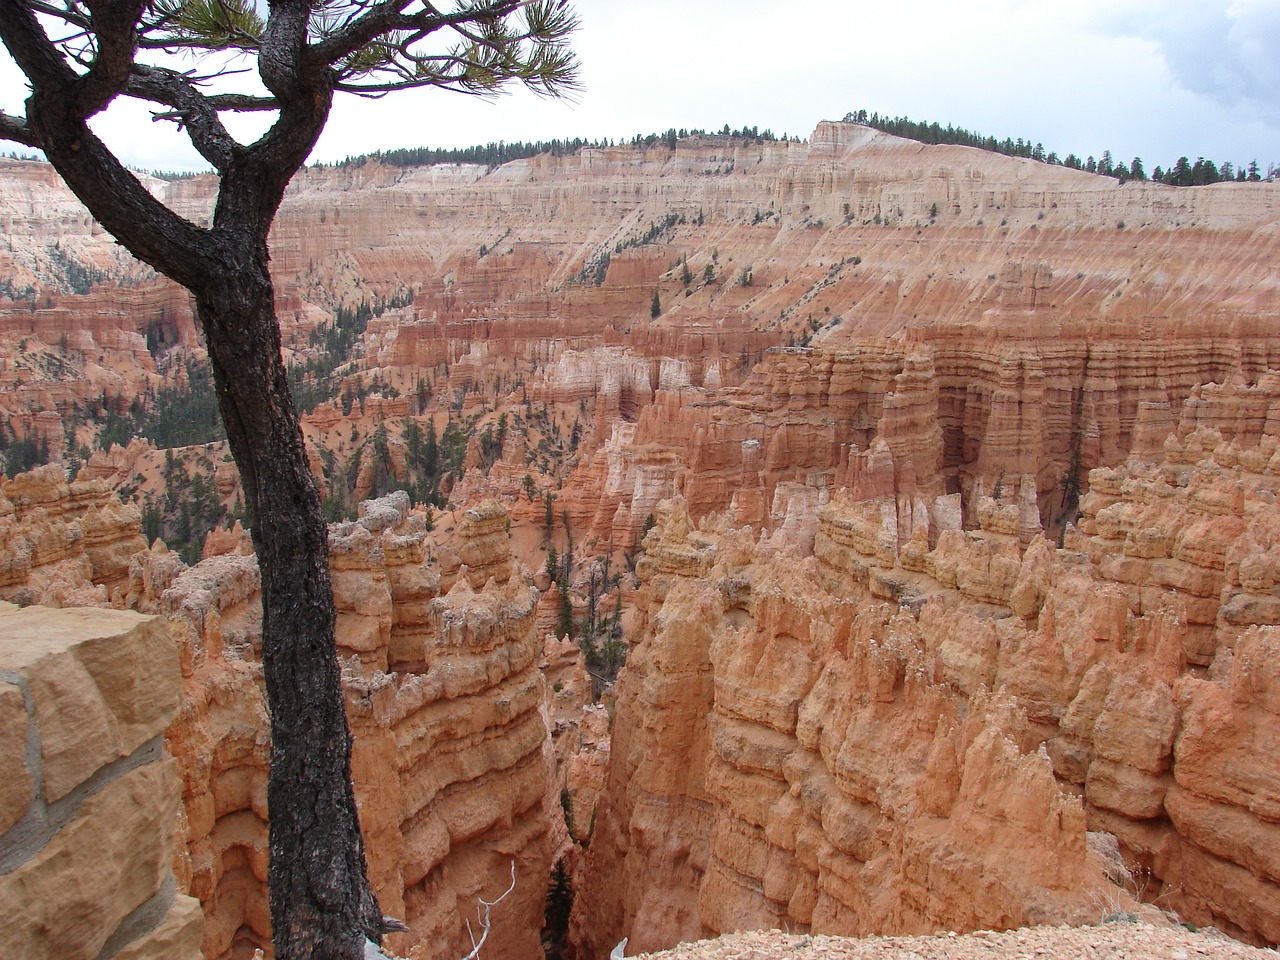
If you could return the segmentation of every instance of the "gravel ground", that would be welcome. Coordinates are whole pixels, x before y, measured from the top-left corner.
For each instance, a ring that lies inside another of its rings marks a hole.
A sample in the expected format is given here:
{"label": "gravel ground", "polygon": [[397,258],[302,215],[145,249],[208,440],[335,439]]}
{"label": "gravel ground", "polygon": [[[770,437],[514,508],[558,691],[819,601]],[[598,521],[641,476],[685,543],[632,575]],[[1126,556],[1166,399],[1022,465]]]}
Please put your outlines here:
{"label": "gravel ground", "polygon": [[1251,947],[1210,928],[1195,933],[1179,926],[1155,926],[1144,923],[1111,923],[1089,927],[1034,927],[1002,932],[978,932],[966,935],[947,934],[923,937],[880,937],[860,939],[789,934],[778,931],[735,933],[711,940],[682,944],[668,951],[639,955],[657,960],[944,960],[1047,960],[1051,958],[1098,958],[1102,960],[1229,960],[1277,960],[1280,956],[1275,950]]}

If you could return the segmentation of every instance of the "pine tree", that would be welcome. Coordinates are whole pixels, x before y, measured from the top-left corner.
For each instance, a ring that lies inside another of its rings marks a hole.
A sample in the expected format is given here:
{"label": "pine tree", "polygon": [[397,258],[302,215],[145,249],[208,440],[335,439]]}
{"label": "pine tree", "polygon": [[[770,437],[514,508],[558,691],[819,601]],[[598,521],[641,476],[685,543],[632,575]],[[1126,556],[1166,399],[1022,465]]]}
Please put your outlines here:
{"label": "pine tree", "polygon": [[[97,222],[135,256],[190,290],[214,376],[231,452],[239,468],[261,579],[263,670],[272,744],[267,796],[270,857],[267,872],[274,954],[282,960],[357,960],[389,930],[370,884],[350,773],[351,739],[340,681],[326,528],[283,358],[267,236],[291,180],[312,153],[338,94],[376,95],[425,87],[487,95],[513,80],[555,97],[576,87],[577,62],[566,41],[578,24],[571,6],[551,0],[462,0],[444,12],[415,0],[269,0],[110,0],[4,0],[0,5],[0,40],[28,83],[22,113],[0,112],[0,137],[40,151]],[[188,220],[146,189],[90,127],[91,118],[123,99],[143,100],[158,120],[174,122],[216,172],[217,197],[207,225]],[[237,142],[223,118],[242,111],[265,111],[270,119],[252,143]],[[190,69],[180,54],[213,57]],[[252,85],[233,87],[241,74],[252,74]]]}

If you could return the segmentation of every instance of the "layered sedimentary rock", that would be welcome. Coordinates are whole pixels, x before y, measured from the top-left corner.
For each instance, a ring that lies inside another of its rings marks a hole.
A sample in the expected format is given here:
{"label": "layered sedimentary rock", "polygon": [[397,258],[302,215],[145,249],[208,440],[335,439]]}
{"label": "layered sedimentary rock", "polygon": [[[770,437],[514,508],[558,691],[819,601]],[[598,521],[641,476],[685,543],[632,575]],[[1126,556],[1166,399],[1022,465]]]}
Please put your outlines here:
{"label": "layered sedimentary rock", "polygon": [[[518,886],[494,917],[495,955],[529,957],[537,948],[544,882],[550,868],[549,817],[543,749],[547,739],[532,623],[536,594],[512,564],[503,511],[495,503],[467,512],[454,545],[440,573],[428,566],[425,527],[403,493],[365,504],[361,520],[331,529],[331,560],[349,721],[356,739],[352,767],[373,882],[384,912],[405,919],[412,930],[394,945],[403,951],[420,942],[459,956],[470,950],[465,923],[480,896],[490,900],[506,888],[514,862]],[[256,559],[236,552],[208,558],[189,570],[160,550],[139,557],[133,572],[139,604],[155,602],[174,625],[183,656],[184,696],[181,717],[169,730],[169,741],[182,766],[188,834],[188,884],[207,909],[204,954],[213,958],[270,942],[266,898],[266,777],[270,741],[261,685],[259,599]]]}
{"label": "layered sedimentary rock", "polygon": [[[478,166],[315,168],[296,178],[272,238],[286,360],[317,359],[338,309],[398,297],[370,323],[303,428],[326,491],[347,471],[356,497],[408,471],[407,426],[472,430],[435,532],[398,497],[332,529],[332,570],[371,872],[384,905],[443,957],[467,953],[462,917],[518,877],[485,952],[531,957],[551,851],[568,837],[592,844],[576,922],[580,950],[606,951],[626,932],[639,948],[716,930],[768,924],[837,932],[912,931],[1097,915],[1096,902],[1135,892],[1256,941],[1276,941],[1270,698],[1276,607],[1272,471],[1280,422],[1275,290],[1280,187],[1258,183],[1183,189],[1114,180],[956,147],[925,147],[848,124],[821,124],[808,143],[756,143],[715,137]],[[140,442],[85,456],[120,397],[183,382],[182,358],[200,352],[185,295],[126,261],[40,165],[0,160],[0,218],[11,241],[0,262],[19,285],[0,305],[0,400],[7,438],[36,437],[55,458],[88,460],[79,482],[15,480],[0,501],[0,595],[55,604],[120,604],[166,615],[179,647],[186,697],[169,735],[183,775],[188,851],[178,857],[178,882],[205,902],[204,953],[224,957],[265,942],[265,723],[260,686],[256,567],[232,535],[216,537],[196,568],[136,540],[136,517],[103,501],[103,486],[146,483],[160,453]],[[539,545],[570,534],[582,559],[633,552],[652,516],[662,521],[639,568],[643,588],[623,591],[633,649],[615,713],[577,710],[588,683],[571,648],[536,640],[584,601],[548,581],[539,604],[513,552],[540,569]],[[194,222],[208,215],[211,179],[148,183]],[[1146,881],[1119,892],[1101,880],[1107,834]],[[482,451],[479,432],[507,415],[507,441]],[[546,737],[538,664],[553,678]],[[220,464],[217,489],[229,506],[237,480]],[[37,212],[62,234],[52,247]]]}
{"label": "layered sedimentary rock", "polygon": [[54,606],[104,605],[127,584],[131,556],[147,546],[139,532],[140,513],[136,507],[123,505],[106,484],[99,480],[68,482],[60,465],[50,465],[9,479],[0,478],[0,596],[10,600]]}
{"label": "layered sedimentary rock", "polygon": [[933,678],[929,655],[912,635],[915,618],[896,604],[865,604],[819,587],[825,569],[816,559],[768,558],[745,531],[691,529],[685,508],[667,503],[639,571],[644,585],[637,598],[644,620],[619,696],[610,771],[576,920],[587,953],[614,936],[631,935],[639,950],[726,930],[776,925],[849,935],[1005,926],[1084,917],[1103,883],[1101,868],[1088,854],[1082,805],[1058,790],[1048,756],[1038,752],[1015,702],[984,690],[959,698]]}
{"label": "layered sedimentary rock", "polygon": [[135,557],[131,570],[129,601],[135,608],[164,615],[177,646],[182,675],[182,701],[178,716],[167,731],[167,742],[178,763],[183,789],[183,825],[186,843],[177,862],[183,888],[200,900],[206,915],[201,955],[209,958],[245,955],[254,947],[270,943],[270,922],[265,895],[267,856],[266,823],[266,784],[270,750],[268,718],[262,685],[259,580],[255,557],[232,554],[212,557],[188,569],[176,555],[159,546]]}
{"label": "layered sedimentary rock", "polygon": [[551,861],[544,747],[548,734],[542,711],[543,681],[535,666],[540,645],[531,632],[537,593],[512,564],[503,508],[491,502],[467,511],[455,537],[457,565],[444,558],[438,578],[421,567],[425,550],[421,521],[406,520],[407,498],[401,495],[367,511],[365,521],[381,511],[400,511],[399,521],[382,528],[381,544],[395,617],[389,622],[391,674],[348,661],[348,711],[358,744],[352,765],[371,847],[371,872],[387,876],[381,904],[392,913],[400,906],[411,930],[406,943],[428,943],[431,955],[463,955],[470,950],[465,921],[473,915],[478,897],[493,900],[516,877],[516,888],[494,915],[494,953],[512,959],[537,952],[545,880]]}
{"label": "layered sedimentary rock", "polygon": [[1081,324],[1030,331],[1008,324],[985,332],[960,326],[913,331],[903,340],[866,340],[853,345],[786,349],[770,353],[741,386],[714,390],[686,387],[659,391],[632,423],[614,421],[610,437],[573,473],[561,505],[582,529],[603,540],[630,543],[659,498],[679,493],[695,517],[728,509],[736,522],[774,528],[784,523],[794,496],[784,485],[808,486],[820,501],[842,486],[858,498],[895,497],[899,541],[911,538],[915,505],[945,494],[962,493],[967,524],[976,525],[975,504],[1005,476],[1032,478],[1040,524],[1057,531],[1069,511],[1065,489],[1087,490],[1089,469],[1119,463],[1130,454],[1154,455],[1169,432],[1206,424],[1243,443],[1256,443],[1276,422],[1277,386],[1271,368],[1280,365],[1280,339],[1260,321],[1247,337],[1233,338],[1171,329],[1154,342],[1132,327]]}
{"label": "layered sedimentary rock", "polygon": [[1032,478],[1009,478],[999,500],[981,498],[973,529],[946,522],[951,496],[919,505],[924,519],[904,541],[893,494],[859,500],[842,491],[819,510],[809,557],[722,520],[694,529],[683,503],[664,503],[640,568],[642,621],[622,684],[608,784],[576,923],[586,951],[629,933],[642,949],[714,932],[770,925],[854,935],[1079,919],[1108,899],[1086,845],[1086,829],[1116,837],[1132,873],[1127,891],[1259,943],[1277,940],[1276,823],[1266,806],[1276,762],[1265,747],[1276,719],[1268,705],[1279,611],[1275,577],[1277,440],[1250,443],[1218,398],[1216,413],[1192,399],[1183,411],[1235,424],[1235,438],[1201,425],[1167,439],[1162,459],[1093,470],[1078,529],[1068,528],[1062,549],[1037,536]]}
{"label": "layered sedimentary rock", "polygon": [[[852,124],[821,123],[808,142],[758,142],[703,135],[648,148],[624,146],[516,161],[493,169],[471,165],[395,168],[375,163],[303,170],[290,189],[273,235],[273,261],[288,360],[317,357],[316,325],[331,323],[336,306],[412,294],[413,301],[372,319],[351,372],[395,384],[402,394],[426,376],[475,412],[525,381],[564,404],[601,397],[600,419],[633,420],[646,389],[642,377],[573,376],[549,369],[574,353],[621,347],[648,365],[648,390],[736,386],[768,347],[807,340],[840,346],[872,335],[933,337],[1060,336],[1069,340],[1111,329],[1158,342],[1171,330],[1194,330],[1248,356],[1253,325],[1276,315],[1269,277],[1275,259],[1280,187],[1264,182],[1183,189],[1111,178],[961,147],[921,145]],[[0,342],[7,344],[0,379],[13,382],[0,401],[19,435],[36,432],[36,417],[54,413],[75,444],[92,442],[105,397],[134,396],[168,372],[164,357],[200,351],[185,296],[129,261],[40,163],[4,160],[0,162],[0,219],[11,242],[0,261],[17,286],[0,306]],[[193,222],[208,218],[216,182],[211,176],[168,182],[149,178],[147,186]],[[650,316],[655,290],[662,310]]]}
{"label": "layered sedimentary rock", "polygon": [[[512,557],[505,509],[492,501],[467,511],[438,564],[429,563],[425,523],[401,493],[363,505],[361,520],[331,529],[331,562],[349,719],[356,737],[353,768],[373,883],[386,912],[408,920],[412,933],[399,938],[401,950],[422,942],[457,957],[470,950],[465,927],[479,897],[492,899],[508,885],[514,864],[518,887],[494,915],[493,954],[514,959],[536,954],[558,799],[549,795],[549,740],[533,619],[538,594]],[[122,509],[99,480],[68,485],[54,466],[4,482],[8,588],[24,602],[53,597],[77,606],[117,604],[160,616],[167,625],[118,640],[133,679],[105,700],[144,692],[162,706],[111,706],[117,715],[163,713],[152,725],[157,744],[162,730],[173,757],[162,768],[166,796],[151,816],[158,844],[177,839],[177,852],[162,855],[166,871],[172,858],[179,889],[203,905],[206,920],[183,914],[182,936],[209,958],[247,955],[271,940],[266,895],[266,785],[270,743],[261,667],[260,585],[256,563],[242,532],[224,534],[205,559],[190,569],[161,544],[146,550],[138,534],[138,512]],[[86,704],[72,711],[104,727],[84,752],[73,743],[80,720],[63,718],[69,743],[62,744],[55,729],[43,730],[45,783],[53,793],[39,804],[51,805],[115,757],[125,720],[113,721],[86,679]],[[87,675],[71,654],[41,662],[41,678],[58,689]],[[32,787],[14,780],[5,826],[20,832]],[[20,615],[55,631],[58,613],[34,605]],[[121,575],[113,558],[125,542],[135,550]],[[87,610],[66,617],[127,616]],[[23,742],[14,741],[18,767],[23,770]]]}
{"label": "layered sedimentary rock", "polygon": [[57,610],[0,603],[0,715],[4,716],[0,763],[5,775],[0,800],[0,953],[13,960],[59,957],[78,960],[117,955],[135,960],[196,960],[200,955],[202,914],[197,900],[176,891],[172,860],[183,839],[178,830],[182,790],[174,762],[164,751],[164,730],[177,711],[180,691],[177,659],[161,619],[108,610]]}

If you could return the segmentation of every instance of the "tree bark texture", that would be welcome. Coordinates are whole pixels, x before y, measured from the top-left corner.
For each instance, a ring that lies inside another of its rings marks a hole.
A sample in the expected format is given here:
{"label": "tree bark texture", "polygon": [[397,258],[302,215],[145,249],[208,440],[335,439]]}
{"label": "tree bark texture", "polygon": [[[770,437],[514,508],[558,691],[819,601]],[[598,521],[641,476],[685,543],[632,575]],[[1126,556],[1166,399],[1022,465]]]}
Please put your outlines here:
{"label": "tree bark texture", "polygon": [[268,790],[270,856],[268,882],[277,960],[362,957],[365,937],[379,941],[380,912],[369,887],[350,776],[351,739],[345,715],[335,643],[335,614],[328,563],[327,532],[283,365],[264,239],[255,250],[230,249],[214,274],[220,282],[196,294],[197,312],[203,327],[229,441],[240,472],[262,578],[263,664],[273,734]]}
{"label": "tree bark texture", "polygon": [[273,731],[268,789],[270,853],[268,883],[276,960],[361,960],[366,938],[380,942],[382,918],[367,878],[364,849],[350,777],[351,738],[347,724],[335,640],[335,613],[328,564],[327,531],[283,366],[266,237],[290,179],[305,160],[324,126],[332,100],[332,75],[327,65],[303,56],[310,0],[275,0],[262,51],[262,76],[279,102],[279,117],[267,134],[248,148],[230,142],[213,111],[184,113],[192,141],[217,168],[222,178],[211,227],[205,230],[183,219],[151,196],[88,127],[88,118],[147,71],[132,64],[142,0],[123,0],[94,6],[100,57],[83,75],[71,69],[24,2],[0,0],[0,38],[32,84],[21,141],[39,148],[91,214],[133,254],[189,289],[195,297],[231,449],[239,468],[262,580],[264,674]]}

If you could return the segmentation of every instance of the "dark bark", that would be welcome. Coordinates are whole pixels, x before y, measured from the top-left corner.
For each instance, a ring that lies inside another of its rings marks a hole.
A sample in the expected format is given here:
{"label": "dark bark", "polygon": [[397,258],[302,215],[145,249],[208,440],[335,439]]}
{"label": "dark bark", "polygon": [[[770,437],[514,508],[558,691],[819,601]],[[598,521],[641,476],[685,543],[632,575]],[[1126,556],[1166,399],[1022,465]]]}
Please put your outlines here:
{"label": "dark bark", "polygon": [[197,311],[204,329],[229,441],[241,473],[254,544],[262,574],[263,661],[272,729],[272,751],[268,790],[270,851],[268,883],[277,960],[362,957],[365,937],[379,941],[381,916],[369,886],[350,776],[351,739],[344,710],[334,636],[335,615],[328,565],[327,533],[280,356],[279,336],[264,242],[249,252],[232,243],[215,271],[221,283],[197,295]]}
{"label": "dark bark", "polygon": [[[233,43],[186,35],[146,0],[109,0],[38,4],[46,22],[61,20],[61,39],[51,40],[28,0],[0,0],[0,39],[32,84],[23,119],[0,114],[0,137],[40,149],[95,218],[133,254],[189,289],[195,297],[233,457],[239,466],[263,587],[263,659],[273,741],[268,791],[270,844],[268,881],[277,960],[358,960],[366,937],[377,942],[385,928],[369,883],[350,775],[351,746],[336,656],[334,607],[328,567],[327,533],[283,366],[268,263],[267,236],[289,181],[306,160],[327,120],[334,91],[363,70],[346,59],[382,37],[381,52],[389,56],[375,71],[395,80],[365,85],[366,92],[429,86],[486,94],[508,78],[555,96],[575,86],[576,62],[562,42],[576,27],[576,18],[564,4],[527,6],[520,0],[474,0],[447,14],[412,0],[386,0],[350,6],[347,23],[311,43],[307,34],[318,0],[269,0],[262,35]],[[222,177],[211,228],[199,228],[156,201],[90,130],[88,120],[121,95],[164,106],[163,118],[180,121],[194,146]],[[258,74],[271,96],[207,93],[197,78],[136,60],[139,47],[256,50]],[[278,109],[276,123],[253,145],[236,143],[223,125],[218,110],[255,110]],[[410,49],[424,38],[444,29],[456,32],[456,56]],[[529,13],[528,32],[492,30],[521,8]]]}
{"label": "dark bark", "polygon": [[[25,4],[0,0],[0,37],[33,84],[21,140],[39,148],[96,219],[135,255],[188,288],[195,296],[233,457],[239,466],[262,582],[264,673],[273,732],[268,787],[270,860],[268,882],[276,960],[360,960],[366,938],[380,942],[382,917],[367,878],[364,849],[350,777],[351,738],[347,724],[335,640],[335,614],[328,565],[327,531],[283,365],[268,262],[267,235],[289,181],[309,153],[324,126],[332,99],[332,75],[322,66],[308,66],[301,55],[309,6],[306,0],[276,0],[263,51],[263,73],[281,113],[270,131],[249,148],[231,143],[215,114],[175,86],[174,76],[132,71],[133,25],[142,0],[109,5],[99,33],[100,63],[79,76],[62,61]],[[183,111],[193,141],[223,174],[212,226],[208,231],[186,221],[155,200],[88,128],[87,119],[129,84],[150,81],[158,99]]]}

